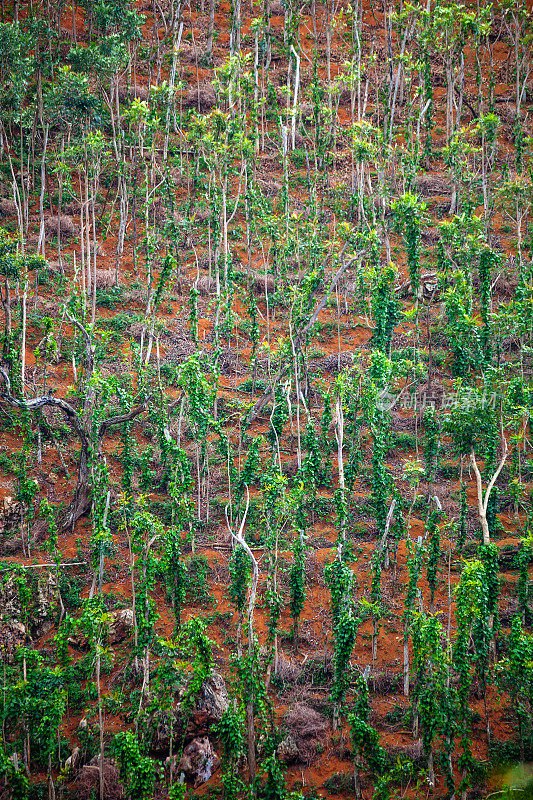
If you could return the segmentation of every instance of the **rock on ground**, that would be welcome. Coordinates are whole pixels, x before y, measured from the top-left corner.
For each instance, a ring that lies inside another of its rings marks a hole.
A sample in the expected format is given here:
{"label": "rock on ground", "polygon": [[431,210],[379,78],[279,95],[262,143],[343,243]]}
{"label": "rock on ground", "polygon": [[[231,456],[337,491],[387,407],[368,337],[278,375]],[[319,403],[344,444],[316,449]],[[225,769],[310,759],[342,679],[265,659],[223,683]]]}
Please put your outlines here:
{"label": "rock on ground", "polygon": [[204,683],[194,701],[191,712],[184,713],[183,706],[187,690],[186,684],[180,688],[175,699],[173,708],[156,711],[149,720],[152,729],[151,750],[155,753],[170,752],[171,734],[174,744],[183,738],[189,742],[196,738],[207,736],[212,726],[218,723],[229,706],[229,699],[225,682],[222,676],[214,672]]}
{"label": "rock on ground", "polygon": [[195,788],[207,782],[218,767],[220,763],[220,759],[214,750],[208,736],[193,739],[184,749],[180,759],[175,755],[172,760],[168,759],[166,765],[170,772],[178,777],[182,774],[190,781],[192,781]]}

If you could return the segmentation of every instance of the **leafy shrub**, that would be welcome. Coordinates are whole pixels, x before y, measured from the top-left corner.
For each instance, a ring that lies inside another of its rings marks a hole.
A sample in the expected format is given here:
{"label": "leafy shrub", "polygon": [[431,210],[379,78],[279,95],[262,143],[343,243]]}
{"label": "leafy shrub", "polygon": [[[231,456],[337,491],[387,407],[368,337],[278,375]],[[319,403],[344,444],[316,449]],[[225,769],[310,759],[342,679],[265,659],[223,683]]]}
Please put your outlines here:
{"label": "leafy shrub", "polygon": [[324,782],[324,787],[329,793],[334,795],[338,794],[353,793],[354,783],[353,775],[345,773],[335,773]]}
{"label": "leafy shrub", "polygon": [[123,332],[134,323],[141,322],[144,318],[142,314],[122,311],[107,320],[101,322],[101,324],[105,324],[106,327],[118,332]]}
{"label": "leafy shrub", "polygon": [[66,607],[73,609],[79,608],[82,606],[81,593],[84,583],[80,577],[62,574],[60,580],[60,588],[61,596]]}
{"label": "leafy shrub", "polygon": [[192,555],[186,562],[185,584],[187,593],[192,601],[201,602],[205,602],[210,599],[208,588],[207,580],[210,570],[209,563],[207,557],[202,555]]}
{"label": "leafy shrub", "polygon": [[307,163],[307,159],[305,150],[301,148],[295,148],[290,154],[290,160],[296,167],[301,168],[305,167]]}
{"label": "leafy shrub", "polygon": [[104,307],[113,308],[123,300],[125,292],[124,287],[118,285],[116,286],[111,286],[99,289],[97,287],[96,296],[97,304]]}
{"label": "leafy shrub", "polygon": [[[245,392],[252,392],[254,384],[252,379],[248,379],[240,384],[238,387],[240,391]],[[267,387],[267,384],[265,380],[258,378],[255,382],[255,391],[259,393],[265,391]]]}
{"label": "leafy shrub", "polygon": [[8,472],[14,472],[16,468],[10,458],[4,453],[0,453],[0,468]]}

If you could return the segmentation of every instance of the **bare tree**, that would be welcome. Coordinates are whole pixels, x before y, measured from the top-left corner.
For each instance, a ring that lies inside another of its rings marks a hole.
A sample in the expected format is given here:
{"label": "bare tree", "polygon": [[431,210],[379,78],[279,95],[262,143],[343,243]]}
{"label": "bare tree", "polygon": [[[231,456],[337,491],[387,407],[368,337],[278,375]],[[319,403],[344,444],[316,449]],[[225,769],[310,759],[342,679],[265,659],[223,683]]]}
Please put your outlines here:
{"label": "bare tree", "polygon": [[64,514],[61,527],[72,529],[79,518],[90,509],[92,501],[90,459],[93,452],[100,456],[102,442],[108,429],[122,424],[134,419],[146,410],[148,403],[147,399],[135,406],[127,413],[112,416],[100,421],[96,428],[93,413],[97,398],[95,389],[91,381],[95,366],[95,346],[88,331],[79,321],[67,314],[68,320],[80,330],[85,340],[84,378],[85,390],[81,408],[77,409],[64,399],[53,396],[51,389],[46,394],[30,399],[15,397],[12,392],[10,376],[5,366],[0,366],[0,375],[3,379],[4,389],[0,395],[0,399],[14,407],[33,412],[46,406],[58,408],[65,416],[78,438],[81,446],[79,458],[77,482],[73,499]]}

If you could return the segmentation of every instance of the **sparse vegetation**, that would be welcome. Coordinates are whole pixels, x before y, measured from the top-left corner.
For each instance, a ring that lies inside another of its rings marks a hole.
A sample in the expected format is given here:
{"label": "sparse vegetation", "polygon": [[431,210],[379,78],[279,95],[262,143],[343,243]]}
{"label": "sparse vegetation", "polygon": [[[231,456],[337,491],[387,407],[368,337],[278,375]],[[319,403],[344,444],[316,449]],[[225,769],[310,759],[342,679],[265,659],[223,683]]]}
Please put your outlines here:
{"label": "sparse vegetation", "polygon": [[0,596],[1,692],[0,797],[6,800],[142,800],[201,796],[240,800],[298,800],[325,795],[347,798],[526,796],[528,782],[519,768],[533,753],[532,445],[533,259],[532,15],[526,0],[395,2],[207,0],[200,3],[116,1],[49,5],[3,2],[0,11]]}

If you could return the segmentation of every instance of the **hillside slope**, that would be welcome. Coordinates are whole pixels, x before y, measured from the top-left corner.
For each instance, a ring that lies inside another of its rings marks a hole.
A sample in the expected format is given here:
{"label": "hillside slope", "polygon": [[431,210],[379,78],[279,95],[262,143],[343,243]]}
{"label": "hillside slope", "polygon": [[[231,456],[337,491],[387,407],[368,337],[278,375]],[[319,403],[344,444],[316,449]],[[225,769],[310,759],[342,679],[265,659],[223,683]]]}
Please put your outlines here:
{"label": "hillside slope", "polygon": [[0,289],[3,311],[0,377],[0,519],[3,688],[0,762],[1,798],[285,798],[494,797],[506,784],[511,797],[523,797],[528,776],[511,768],[532,758],[531,484],[533,179],[531,10],[520,0],[498,5],[331,3],[139,3],[86,1],[79,5],[2,5],[0,31]]}

